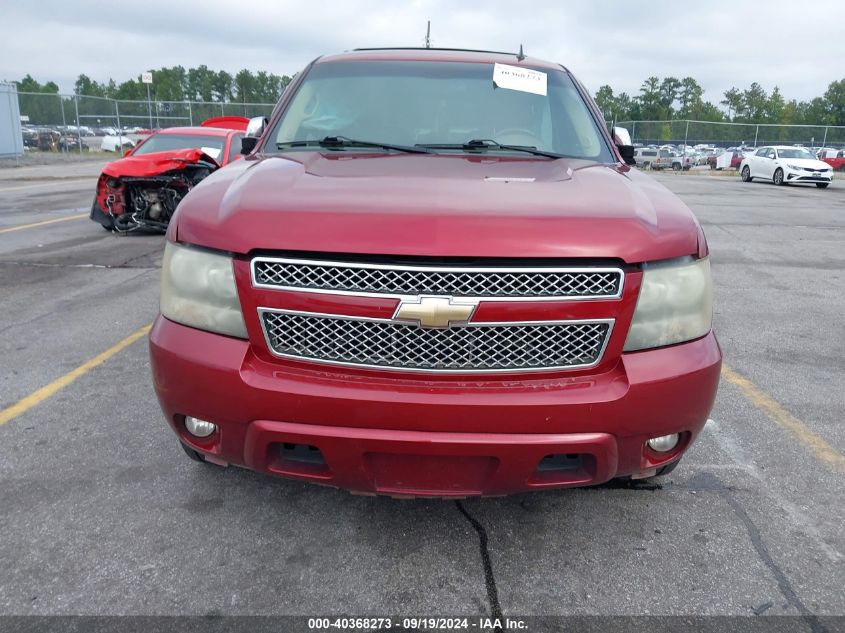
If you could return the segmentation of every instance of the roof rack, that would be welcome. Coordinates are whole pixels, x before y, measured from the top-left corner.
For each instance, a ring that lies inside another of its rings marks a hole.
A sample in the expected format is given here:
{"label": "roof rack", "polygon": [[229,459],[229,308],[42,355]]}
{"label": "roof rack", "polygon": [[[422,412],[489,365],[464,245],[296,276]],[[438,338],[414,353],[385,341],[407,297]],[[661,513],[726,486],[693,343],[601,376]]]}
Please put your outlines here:
{"label": "roof rack", "polygon": [[502,54],[500,55],[518,56],[517,52],[499,51],[473,49],[438,47],[413,47],[403,46],[401,47],[375,47],[357,48],[353,49],[354,52],[363,51],[377,51],[400,50],[436,51],[468,52],[473,53]]}

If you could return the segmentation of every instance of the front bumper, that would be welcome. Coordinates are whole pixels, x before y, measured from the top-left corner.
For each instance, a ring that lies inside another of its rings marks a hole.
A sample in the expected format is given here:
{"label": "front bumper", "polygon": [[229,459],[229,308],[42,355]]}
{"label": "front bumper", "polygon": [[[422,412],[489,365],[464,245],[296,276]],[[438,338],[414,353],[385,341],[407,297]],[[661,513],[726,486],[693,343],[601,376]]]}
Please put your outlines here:
{"label": "front bumper", "polygon": [[95,196],[89,217],[92,220],[100,224],[105,228],[110,230],[114,228],[114,221],[113,217],[103,211],[100,206]]}
{"label": "front bumper", "polygon": [[797,170],[786,168],[785,171],[784,182],[826,183],[832,182],[832,171],[822,172],[813,172],[803,169]]}
{"label": "front bumper", "polygon": [[[615,367],[600,374],[546,377],[422,377],[385,373],[369,375],[301,363],[272,363],[253,354],[249,342],[196,330],[158,317],[149,337],[154,385],[167,420],[184,443],[205,454],[211,462],[244,466],[262,472],[311,481],[364,493],[417,496],[498,495],[536,489],[597,484],[619,476],[648,476],[658,467],[679,458],[703,428],[716,395],[722,354],[713,334],[683,345],[623,355]],[[216,423],[218,431],[205,440],[190,436],[183,425],[185,414]],[[655,454],[644,446],[648,438],[681,432],[680,446],[666,454]]]}

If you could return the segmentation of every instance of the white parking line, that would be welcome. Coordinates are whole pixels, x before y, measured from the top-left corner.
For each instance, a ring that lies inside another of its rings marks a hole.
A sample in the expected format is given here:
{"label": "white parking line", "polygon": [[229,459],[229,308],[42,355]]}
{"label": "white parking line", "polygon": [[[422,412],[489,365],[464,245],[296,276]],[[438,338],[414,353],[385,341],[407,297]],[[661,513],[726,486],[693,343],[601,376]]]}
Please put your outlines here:
{"label": "white parking line", "polygon": [[33,223],[3,228],[0,228],[0,234],[2,234],[51,224],[88,217],[89,213],[84,213],[64,217],[41,221]]}
{"label": "white parking line", "polygon": [[84,178],[70,179],[58,181],[34,184],[16,186],[12,187],[0,188],[0,193],[8,191],[13,191],[33,188],[46,187],[51,187],[69,184],[70,183],[90,182],[97,177],[95,176]]}

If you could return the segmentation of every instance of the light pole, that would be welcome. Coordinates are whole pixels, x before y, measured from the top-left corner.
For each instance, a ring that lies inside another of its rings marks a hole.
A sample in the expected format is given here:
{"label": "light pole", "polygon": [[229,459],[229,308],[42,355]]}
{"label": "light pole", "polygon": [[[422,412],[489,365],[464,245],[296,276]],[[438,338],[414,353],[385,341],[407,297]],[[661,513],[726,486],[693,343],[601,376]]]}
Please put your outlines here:
{"label": "light pole", "polygon": [[142,73],[142,82],[146,84],[147,88],[148,113],[149,117],[149,127],[151,131],[153,129],[152,112],[151,103],[150,86],[153,81],[153,74],[151,70],[146,72]]}

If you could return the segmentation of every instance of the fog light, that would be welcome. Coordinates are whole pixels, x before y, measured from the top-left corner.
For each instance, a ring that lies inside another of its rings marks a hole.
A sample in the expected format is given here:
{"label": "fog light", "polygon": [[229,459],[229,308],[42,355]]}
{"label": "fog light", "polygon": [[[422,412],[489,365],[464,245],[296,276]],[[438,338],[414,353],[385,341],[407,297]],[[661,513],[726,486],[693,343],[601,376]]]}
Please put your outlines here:
{"label": "fog light", "polygon": [[185,421],[185,425],[189,433],[197,437],[203,438],[211,435],[217,429],[216,425],[210,422],[201,420],[190,416],[186,416]]}
{"label": "fog light", "polygon": [[679,434],[675,434],[667,435],[654,438],[648,440],[648,446],[653,450],[657,452],[666,452],[670,451],[676,447],[679,441]]}

